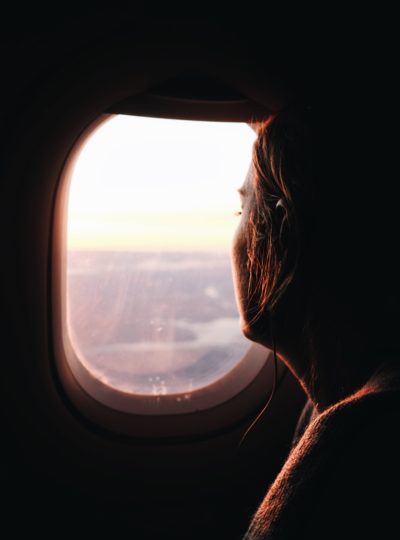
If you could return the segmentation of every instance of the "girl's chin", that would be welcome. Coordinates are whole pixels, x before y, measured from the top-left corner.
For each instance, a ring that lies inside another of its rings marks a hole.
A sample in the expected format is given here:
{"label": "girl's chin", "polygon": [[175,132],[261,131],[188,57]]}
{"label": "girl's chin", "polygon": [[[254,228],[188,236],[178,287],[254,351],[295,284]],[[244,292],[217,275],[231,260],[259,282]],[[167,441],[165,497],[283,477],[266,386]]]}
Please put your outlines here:
{"label": "girl's chin", "polygon": [[244,318],[241,318],[241,330],[244,336],[251,341],[255,342],[271,349],[273,348],[273,341],[270,333],[269,324],[265,321],[259,320],[252,322],[250,322]]}

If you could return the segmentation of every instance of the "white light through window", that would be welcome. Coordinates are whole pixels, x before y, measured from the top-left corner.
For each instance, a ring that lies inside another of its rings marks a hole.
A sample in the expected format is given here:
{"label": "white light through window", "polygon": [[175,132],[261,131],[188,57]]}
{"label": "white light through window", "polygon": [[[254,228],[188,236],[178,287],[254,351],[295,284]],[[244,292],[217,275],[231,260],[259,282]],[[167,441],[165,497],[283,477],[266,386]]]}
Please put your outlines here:
{"label": "white light through window", "polygon": [[100,126],[84,145],[72,174],[68,200],[66,298],[68,335],[79,361],[101,381],[123,392],[152,395],[183,394],[210,384],[229,372],[241,359],[249,344],[241,334],[233,290],[229,255],[233,233],[239,219],[233,215],[239,208],[238,190],[246,174],[255,134],[247,124],[183,121],[123,116],[115,116]]}

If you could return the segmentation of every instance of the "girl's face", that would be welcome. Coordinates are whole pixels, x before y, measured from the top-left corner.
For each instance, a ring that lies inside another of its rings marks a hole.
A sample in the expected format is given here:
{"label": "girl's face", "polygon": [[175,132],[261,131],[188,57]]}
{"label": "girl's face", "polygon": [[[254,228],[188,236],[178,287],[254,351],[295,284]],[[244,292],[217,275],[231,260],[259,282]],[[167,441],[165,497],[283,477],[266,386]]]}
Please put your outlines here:
{"label": "girl's face", "polygon": [[233,277],[236,299],[241,321],[241,329],[246,338],[273,349],[273,341],[271,331],[271,319],[267,306],[262,304],[259,279],[265,280],[268,276],[262,275],[257,277],[254,273],[259,267],[259,262],[256,258],[261,256],[262,251],[255,251],[255,240],[262,245],[267,242],[268,225],[263,221],[261,226],[255,212],[257,202],[254,165],[251,164],[242,187],[238,190],[241,198],[240,220],[234,236],[232,248],[232,261]]}
{"label": "girl's face", "polygon": [[232,250],[232,262],[233,276],[236,299],[241,321],[241,329],[245,336],[255,341],[251,322],[258,308],[257,299],[251,289],[251,282],[248,268],[249,246],[249,230],[250,226],[249,219],[250,210],[255,201],[255,197],[253,181],[253,167],[251,163],[245,180],[239,191],[241,203],[241,209],[238,213],[240,217],[240,221],[236,230],[233,241]]}

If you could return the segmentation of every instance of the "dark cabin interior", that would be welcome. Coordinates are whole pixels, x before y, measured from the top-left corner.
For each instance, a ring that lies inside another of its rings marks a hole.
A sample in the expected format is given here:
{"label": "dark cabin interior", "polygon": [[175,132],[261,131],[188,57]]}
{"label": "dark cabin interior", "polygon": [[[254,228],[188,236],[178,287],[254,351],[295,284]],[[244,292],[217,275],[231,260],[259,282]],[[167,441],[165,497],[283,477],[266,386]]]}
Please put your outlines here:
{"label": "dark cabin interior", "polygon": [[[105,111],[203,119],[209,115],[222,120],[251,117],[278,110],[288,101],[304,94],[324,76],[312,54],[316,50],[315,39],[298,28],[283,45],[275,36],[289,31],[289,25],[269,32],[252,17],[201,19],[158,19],[103,10],[63,16],[35,12],[13,13],[3,18],[1,155],[3,246],[3,288],[1,305],[3,322],[2,402],[3,530],[9,526],[14,536],[36,533],[43,535],[108,535],[145,539],[241,539],[254,512],[287,455],[306,396],[288,372],[270,406],[239,448],[240,438],[264,402],[247,417],[233,418],[226,429],[184,437],[137,437],[110,430],[85,417],[68,398],[55,370],[52,324],[52,232],[57,182],[68,152],[84,128]],[[325,64],[333,51],[326,51]]]}

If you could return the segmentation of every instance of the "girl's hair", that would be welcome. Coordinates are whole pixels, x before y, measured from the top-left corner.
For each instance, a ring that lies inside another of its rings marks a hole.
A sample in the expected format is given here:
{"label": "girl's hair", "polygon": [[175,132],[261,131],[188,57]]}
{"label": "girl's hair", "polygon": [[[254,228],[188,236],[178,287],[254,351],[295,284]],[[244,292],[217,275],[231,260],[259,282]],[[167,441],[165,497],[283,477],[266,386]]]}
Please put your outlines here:
{"label": "girl's hair", "polygon": [[272,312],[278,301],[293,280],[301,252],[301,229],[305,224],[307,216],[307,208],[310,207],[309,188],[312,181],[311,160],[311,139],[309,125],[309,111],[297,106],[286,110],[274,117],[256,125],[258,135],[253,148],[253,175],[255,199],[250,209],[247,236],[247,268],[249,276],[249,305],[258,305],[251,322],[255,322],[265,310]]}

